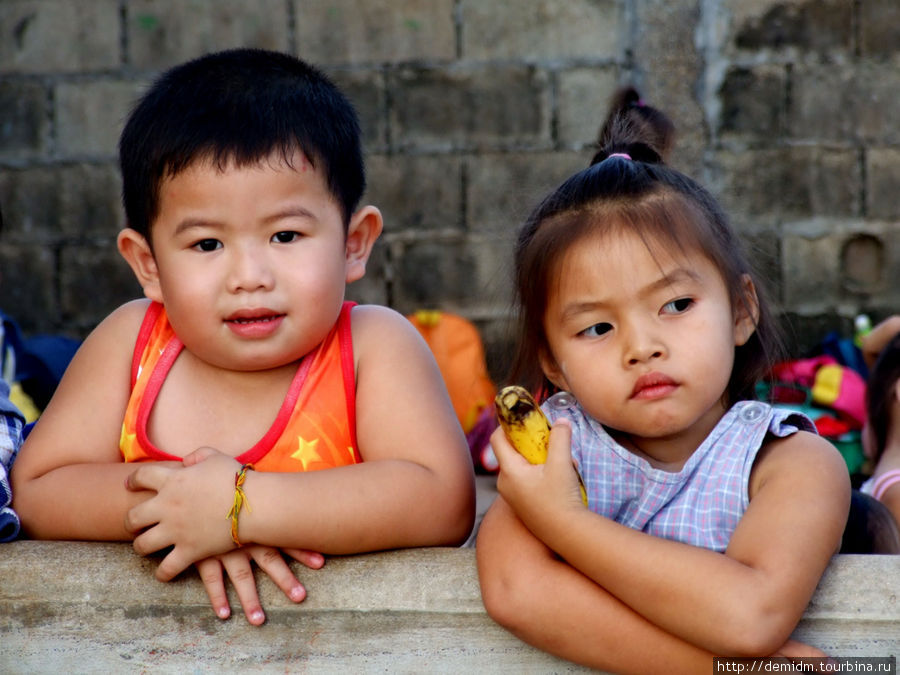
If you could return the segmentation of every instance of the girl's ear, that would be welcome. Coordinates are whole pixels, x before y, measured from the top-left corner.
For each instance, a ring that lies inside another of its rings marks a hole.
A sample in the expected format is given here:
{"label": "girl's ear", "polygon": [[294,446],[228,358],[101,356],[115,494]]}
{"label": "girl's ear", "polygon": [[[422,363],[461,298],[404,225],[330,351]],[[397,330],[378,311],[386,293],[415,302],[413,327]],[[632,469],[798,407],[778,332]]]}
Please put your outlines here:
{"label": "girl's ear", "polygon": [[383,220],[380,212],[375,206],[366,206],[353,214],[349,223],[345,242],[346,283],[350,283],[364,277],[366,265],[372,251],[373,246],[383,228]]}
{"label": "girl's ear", "polygon": [[559,366],[554,358],[542,349],[540,356],[540,363],[542,371],[549,381],[561,390],[569,391],[568,383],[562,370]]}
{"label": "girl's ear", "polygon": [[125,228],[118,234],[117,241],[118,250],[131,268],[143,290],[146,297],[157,302],[162,302],[158,268],[152,250],[146,238],[135,230],[130,228]]}
{"label": "girl's ear", "polygon": [[745,273],[742,277],[743,290],[740,300],[734,310],[734,338],[736,347],[744,345],[755,332],[759,316],[759,299],[752,278]]}

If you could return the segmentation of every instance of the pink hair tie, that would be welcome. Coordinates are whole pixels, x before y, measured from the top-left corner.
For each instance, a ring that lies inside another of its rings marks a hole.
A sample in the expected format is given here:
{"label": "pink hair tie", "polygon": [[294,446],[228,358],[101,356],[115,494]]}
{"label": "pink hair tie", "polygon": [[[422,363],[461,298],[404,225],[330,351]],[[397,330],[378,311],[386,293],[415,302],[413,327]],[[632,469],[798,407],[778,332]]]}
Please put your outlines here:
{"label": "pink hair tie", "polygon": [[609,155],[608,155],[607,159],[613,158],[616,157],[620,157],[628,160],[632,160],[631,156],[629,154],[623,153],[614,153]]}

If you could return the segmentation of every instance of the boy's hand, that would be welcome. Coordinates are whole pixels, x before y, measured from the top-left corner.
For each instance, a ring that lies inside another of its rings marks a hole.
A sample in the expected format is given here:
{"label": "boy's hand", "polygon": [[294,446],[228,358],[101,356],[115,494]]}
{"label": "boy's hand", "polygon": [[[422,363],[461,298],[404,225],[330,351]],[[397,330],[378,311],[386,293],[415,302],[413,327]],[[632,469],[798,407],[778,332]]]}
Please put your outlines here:
{"label": "boy's hand", "polygon": [[[265,622],[265,614],[261,606],[251,565],[252,559],[293,602],[299,603],[306,598],[306,590],[293,573],[278,549],[257,545],[251,545],[243,548],[197,562],[196,567],[216,615],[223,620],[229,618],[231,611],[225,590],[223,570],[232,581],[247,620],[250,624],[258,626]],[[320,569],[324,564],[324,557],[315,552],[290,549],[287,553],[311,569]]]}
{"label": "boy's hand", "polygon": [[571,458],[571,425],[565,419],[556,421],[551,430],[547,460],[545,464],[531,465],[511,445],[501,427],[491,435],[491,444],[501,468],[497,483],[498,492],[535,535],[541,538],[539,533],[543,527],[554,527],[558,525],[558,515],[563,509],[584,509],[577,475]]}
{"label": "boy's hand", "polygon": [[[227,515],[234,500],[235,476],[241,465],[233,458],[206,447],[186,458],[184,468],[169,468],[155,464],[145,464],[129,475],[125,485],[132,490],[147,489],[157,491],[155,496],[130,510],[126,515],[125,526],[129,532],[138,533],[133,542],[134,549],[143,556],[170,546],[174,548],[160,563],[156,575],[159,580],[168,581],[195,562],[225,553],[235,548]],[[248,509],[246,502],[240,514]]]}

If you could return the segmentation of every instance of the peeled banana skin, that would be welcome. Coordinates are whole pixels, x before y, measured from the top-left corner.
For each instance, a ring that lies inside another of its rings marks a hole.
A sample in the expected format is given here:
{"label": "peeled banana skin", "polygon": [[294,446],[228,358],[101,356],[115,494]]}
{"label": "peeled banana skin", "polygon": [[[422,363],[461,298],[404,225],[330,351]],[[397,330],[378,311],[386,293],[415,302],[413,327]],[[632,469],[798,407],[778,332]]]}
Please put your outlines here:
{"label": "peeled banana skin", "polygon": [[[499,423],[513,447],[531,464],[543,464],[547,460],[550,431],[550,424],[543,412],[529,392],[521,386],[511,385],[500,390],[495,399],[495,408]],[[579,477],[580,489],[583,503],[587,506],[588,502],[586,492],[580,476]]]}

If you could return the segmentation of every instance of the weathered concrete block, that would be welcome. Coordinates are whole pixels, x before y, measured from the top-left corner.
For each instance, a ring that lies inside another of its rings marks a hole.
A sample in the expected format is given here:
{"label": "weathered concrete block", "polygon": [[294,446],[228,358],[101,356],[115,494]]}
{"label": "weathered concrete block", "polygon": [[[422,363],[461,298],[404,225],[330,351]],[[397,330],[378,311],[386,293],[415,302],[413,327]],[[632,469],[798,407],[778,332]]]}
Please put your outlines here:
{"label": "weathered concrete block", "polygon": [[778,50],[793,49],[803,52],[826,52],[841,51],[852,54],[853,42],[853,4],[839,0],[725,0],[724,5],[733,18],[731,28],[736,48],[748,50]]}
{"label": "weathered concrete block", "polygon": [[811,314],[837,310],[839,314],[854,313],[858,303],[874,295],[895,302],[900,301],[900,292],[897,288],[895,270],[900,269],[900,247],[897,243],[900,225],[889,222],[826,219],[827,218],[787,223],[783,226],[782,249],[784,299],[785,305],[802,314]]}
{"label": "weathered concrete block", "polygon": [[370,153],[387,150],[388,140],[386,90],[383,73],[376,71],[329,70],[328,75],[353,104],[358,116],[362,133],[361,137],[365,150]]}
{"label": "weathered concrete block", "polygon": [[398,149],[443,150],[459,148],[504,147],[517,146],[546,147],[551,143],[549,81],[545,72],[530,67],[515,65],[507,67],[479,67],[451,69],[417,68],[401,68],[391,79],[389,84],[393,97],[390,118],[394,136],[393,143]]}
{"label": "weathered concrete block", "polygon": [[830,65],[794,68],[793,89],[789,123],[792,137],[799,140],[814,141],[826,140],[832,143],[847,145],[858,143],[897,144],[900,140],[900,123],[894,113],[900,106],[900,75],[895,66],[888,64],[864,63],[851,67]]}
{"label": "weathered concrete block", "polygon": [[128,114],[142,92],[142,87],[137,82],[117,80],[99,80],[87,82],[61,82],[55,88],[55,112],[57,120],[57,152],[64,157],[95,157],[104,159],[116,157],[118,140]]}
{"label": "weathered concrete block", "polygon": [[894,0],[868,0],[859,4],[860,48],[861,54],[864,58],[885,59],[896,58],[900,49],[900,5]]}
{"label": "weathered concrete block", "polygon": [[28,169],[0,171],[0,203],[3,209],[4,224],[3,241],[14,242],[48,244],[59,240],[60,224],[64,217],[62,194],[59,188],[61,181],[61,169],[54,167],[41,167]]}
{"label": "weathered concrete block", "polygon": [[0,243],[0,307],[5,313],[14,318],[22,330],[28,332],[58,330],[61,325],[58,306],[56,300],[56,252],[51,248],[42,244],[12,244]]}
{"label": "weathered concrete block", "polygon": [[900,184],[900,150],[893,148],[877,148],[869,151],[866,156],[867,162],[866,174],[867,184],[866,190],[867,208],[867,213],[870,217],[884,219],[897,219],[900,215],[900,201],[897,197],[897,191]]}
{"label": "weathered concrete block", "polygon": [[737,218],[752,216],[773,216],[802,218],[810,215],[855,216],[860,212],[861,177],[857,153],[851,149],[842,150],[812,146],[716,153],[714,161],[713,177],[707,185],[721,201],[727,212]]}
{"label": "weathered concrete block", "polygon": [[462,30],[462,58],[473,60],[517,58],[529,61],[551,59],[589,59],[593,61],[611,61],[617,59],[622,49],[623,11],[620,3],[610,0],[568,0],[564,3],[550,0],[519,0],[514,3],[485,2],[478,0],[464,0],[461,4]]}
{"label": "weathered concrete block", "polygon": [[454,18],[454,0],[405,0],[398,2],[391,0],[294,0],[298,50],[303,57],[319,63],[375,63],[384,62],[450,60],[456,56],[456,32]]}
{"label": "weathered concrete block", "polygon": [[755,145],[770,145],[773,138],[783,137],[785,130],[786,78],[783,66],[733,67],[726,72],[718,93],[722,105],[718,122],[718,133],[723,140],[738,140]]}
{"label": "weathered concrete block", "polygon": [[560,72],[558,76],[557,96],[558,114],[558,139],[564,147],[579,149],[596,142],[599,130],[605,118],[611,98],[618,85],[618,68],[613,66],[577,68]]}
{"label": "weathered concrete block", "polygon": [[[61,168],[59,172],[61,179],[61,198],[63,209],[59,223],[59,229],[62,235],[69,238],[88,239],[99,238],[114,242],[114,237],[125,224],[125,219],[121,199],[121,176],[116,164],[110,162],[97,165],[89,164],[78,164]],[[114,249],[114,243],[109,244]]]}
{"label": "weathered concrete block", "polygon": [[37,0],[4,0],[0,5],[0,72],[32,73],[97,71],[116,67],[120,62],[120,29],[118,0],[81,0],[77,2],[48,2]]}
{"label": "weathered concrete block", "polygon": [[466,206],[466,221],[471,232],[493,233],[508,237],[511,242],[526,217],[542,198],[575,172],[587,167],[591,157],[591,151],[574,152],[484,154],[467,159]]}
{"label": "weathered concrete block", "polygon": [[[495,624],[483,611],[473,549],[416,549],[330,559],[322,570],[309,571],[295,563],[292,567],[309,590],[306,601],[293,605],[264,574],[256,580],[268,621],[261,627],[250,626],[239,614],[224,622],[215,618],[198,577],[193,571],[166,585],[153,580],[155,561],[138,557],[127,544],[22,541],[4,545],[0,563],[0,633],[0,668],[6,672],[178,672],[193,671],[290,672],[508,673],[589,672],[531,647]],[[836,656],[884,657],[900,653],[897,623],[900,619],[900,556],[841,556],[833,558],[793,636]],[[229,588],[231,606],[237,608],[236,598]]]}
{"label": "weathered concrete block", "polygon": [[144,296],[131,271],[116,249],[114,240],[111,236],[107,241],[100,241],[94,246],[86,244],[62,247],[60,256],[59,269],[61,313],[67,322],[84,330],[90,330],[119,305],[129,300]]}
{"label": "weathered concrete block", "polygon": [[39,157],[48,150],[50,129],[47,113],[47,90],[41,83],[30,81],[0,80],[0,148],[0,160],[9,161],[32,159]]}
{"label": "weathered concrete block", "polygon": [[256,0],[251,3],[240,0],[218,0],[214,3],[198,0],[130,0],[128,7],[129,56],[131,64],[140,69],[163,69],[211,51],[234,47],[245,46],[287,51],[290,45],[287,5],[285,0]]}
{"label": "weathered concrete block", "polygon": [[448,235],[420,241],[395,241],[390,244],[392,264],[392,304],[399,311],[406,314],[421,308],[437,307],[473,318],[490,312],[488,308],[509,306],[510,250],[508,241],[494,237],[465,237]]}
{"label": "weathered concrete block", "polygon": [[367,171],[369,186],[365,198],[380,209],[384,217],[386,233],[404,233],[408,236],[439,230],[462,230],[461,216],[463,176],[462,161],[458,156],[446,155],[406,156],[399,155],[377,156],[367,158]]}

